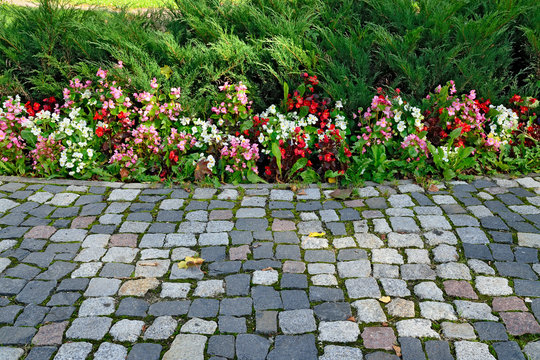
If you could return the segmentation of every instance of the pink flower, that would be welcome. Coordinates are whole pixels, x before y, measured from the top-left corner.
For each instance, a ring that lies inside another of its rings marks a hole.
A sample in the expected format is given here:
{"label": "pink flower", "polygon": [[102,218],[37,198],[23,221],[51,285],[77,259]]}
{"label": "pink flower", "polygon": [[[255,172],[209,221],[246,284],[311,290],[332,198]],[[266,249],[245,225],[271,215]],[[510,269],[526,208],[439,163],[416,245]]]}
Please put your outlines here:
{"label": "pink flower", "polygon": [[153,89],[156,89],[158,87],[157,80],[155,77],[151,80],[150,85]]}
{"label": "pink flower", "polygon": [[230,85],[229,85],[227,81],[223,86],[220,86],[218,87],[220,91],[224,91],[228,89]]}
{"label": "pink flower", "polygon": [[96,75],[102,79],[105,79],[107,75],[107,71],[103,70],[100,67],[99,70],[98,70]]}
{"label": "pink flower", "polygon": [[122,92],[121,89],[113,87],[110,88],[111,93],[114,98],[114,99],[118,99],[122,96]]}

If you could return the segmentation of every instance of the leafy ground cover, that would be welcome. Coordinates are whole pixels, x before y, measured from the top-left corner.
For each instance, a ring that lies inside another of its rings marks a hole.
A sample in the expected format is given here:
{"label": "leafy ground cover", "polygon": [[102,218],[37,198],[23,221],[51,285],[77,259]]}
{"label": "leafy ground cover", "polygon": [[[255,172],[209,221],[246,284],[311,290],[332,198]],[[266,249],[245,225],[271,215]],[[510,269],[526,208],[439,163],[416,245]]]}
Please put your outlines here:
{"label": "leafy ground cover", "polygon": [[359,109],[349,117],[343,109],[343,100],[334,101],[317,92],[319,79],[304,72],[302,83],[292,92],[285,83],[282,102],[258,113],[249,97],[250,93],[246,85],[225,83],[219,87],[219,95],[212,100],[211,117],[202,119],[184,109],[180,100],[181,88],[163,89],[154,77],[145,91],[135,92],[124,75],[125,65],[121,62],[109,71],[100,68],[91,80],[73,79],[63,91],[63,100],[51,97],[39,102],[22,103],[19,96],[6,98],[0,113],[0,147],[2,154],[0,173],[74,177],[81,179],[93,178],[133,180],[139,181],[152,180],[231,182],[293,181],[299,179],[309,183],[320,181],[358,183],[364,180],[380,181],[397,177],[423,178],[441,175],[448,179],[495,171],[513,172],[538,170],[540,163],[540,125],[536,110],[539,102],[534,98],[515,95],[509,101],[511,107],[491,105],[490,100],[478,99],[475,90],[459,96],[453,81],[437,87],[425,97],[423,103],[413,105],[403,100],[399,89],[388,95],[380,87],[367,110]]}
{"label": "leafy ground cover", "polygon": [[3,6],[0,45],[1,94],[5,96],[0,114],[1,173],[144,181],[153,180],[229,182],[292,181],[340,181],[344,183],[411,177],[422,179],[442,176],[448,179],[492,172],[528,172],[540,169],[538,102],[538,23],[530,22],[538,13],[525,14],[533,5],[525,0],[517,4],[482,2],[336,1],[272,2],[262,1],[199,1],[177,0],[174,8],[142,15],[123,12],[83,11],[44,1],[35,9]]}

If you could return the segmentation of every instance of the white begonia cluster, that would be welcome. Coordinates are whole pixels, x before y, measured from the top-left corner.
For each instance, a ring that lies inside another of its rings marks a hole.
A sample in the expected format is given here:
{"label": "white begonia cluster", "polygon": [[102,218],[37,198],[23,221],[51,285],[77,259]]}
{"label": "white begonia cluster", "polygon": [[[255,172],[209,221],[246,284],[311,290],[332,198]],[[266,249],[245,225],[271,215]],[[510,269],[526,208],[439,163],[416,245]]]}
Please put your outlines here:
{"label": "white begonia cluster", "polygon": [[[261,152],[268,154],[272,151],[271,150],[266,142],[273,138],[276,140],[290,141],[294,136],[297,127],[303,129],[309,126],[315,126],[319,120],[314,114],[309,114],[305,117],[300,118],[297,112],[292,112],[285,114],[279,113],[275,105],[272,105],[257,116],[261,118],[268,118],[269,122],[262,126],[262,131],[257,140],[261,145]],[[334,123],[335,127],[343,131],[347,130],[347,122],[344,116],[338,115],[333,119],[328,119],[326,123],[330,124]],[[305,139],[306,147],[311,138],[310,134],[308,132]],[[320,141],[324,137],[324,133],[318,136]],[[336,103],[336,108],[338,108],[338,103]],[[341,101],[339,104],[342,107]]]}
{"label": "white begonia cluster", "polygon": [[57,122],[58,128],[53,134],[56,139],[60,139],[64,137],[69,137],[64,142],[65,147],[60,156],[59,162],[61,167],[67,169],[70,176],[81,173],[81,171],[93,163],[94,151],[88,147],[88,142],[92,139],[93,133],[91,128],[87,126],[86,120],[81,119],[77,119],[81,110],[80,108],[73,108],[70,113],[69,116],[61,119],[59,117],[54,120]]}
{"label": "white begonia cluster", "polygon": [[188,133],[192,134],[197,141],[194,144],[194,146],[200,148],[206,145],[219,144],[223,142],[223,133],[219,130],[218,126],[208,121],[201,120],[200,118],[194,119],[187,117],[183,117],[178,120],[181,124],[189,129]]}
{"label": "white begonia cluster", "polygon": [[423,127],[423,123],[424,117],[421,113],[421,112],[420,108],[413,106],[408,105],[410,104],[405,104],[404,106],[404,110],[407,111],[411,112],[411,114],[415,121],[414,126],[418,129]]}
{"label": "white begonia cluster", "polygon": [[83,99],[87,99],[91,97],[92,95],[92,94],[89,89],[87,89],[81,94],[81,98]]}
{"label": "white begonia cluster", "polygon": [[42,128],[43,124],[49,122],[58,123],[60,118],[59,114],[54,112],[52,113],[49,111],[42,110],[37,113],[34,117],[28,117],[22,126],[29,129],[33,135],[37,137],[37,136],[42,134]]}
{"label": "white begonia cluster", "polygon": [[[270,154],[271,150],[266,142],[270,140],[273,134],[275,134],[275,139],[279,141],[280,140],[287,141],[291,139],[297,127],[304,128],[308,126],[312,126],[317,123],[318,119],[315,115],[312,114],[300,119],[297,112],[292,112],[285,114],[278,113],[275,105],[272,105],[266,110],[257,116],[261,118],[269,118],[269,122],[262,126],[262,130],[258,140],[261,145],[261,151],[266,154]],[[309,139],[309,134],[306,140],[307,142]]]}
{"label": "white begonia cluster", "polygon": [[491,108],[496,110],[498,114],[494,117],[494,121],[491,122],[490,127],[491,133],[503,136],[507,136],[511,134],[511,132],[517,128],[519,119],[517,114],[510,109],[507,108],[502,105],[496,106],[490,105],[490,109]]}
{"label": "white begonia cluster", "polygon": [[397,124],[397,128],[400,133],[403,133],[406,129],[406,122],[401,119],[402,113],[401,111],[397,110],[394,115],[394,119]]}
{"label": "white begonia cluster", "polygon": [[402,119],[403,112],[408,112],[414,119],[414,126],[418,129],[422,128],[423,126],[424,117],[421,113],[421,109],[417,107],[406,104],[404,102],[400,96],[398,96],[392,101],[396,104],[403,107],[403,111],[399,110],[398,109],[394,110],[394,120],[397,125],[397,128],[400,133],[404,132],[407,128],[406,120]]}

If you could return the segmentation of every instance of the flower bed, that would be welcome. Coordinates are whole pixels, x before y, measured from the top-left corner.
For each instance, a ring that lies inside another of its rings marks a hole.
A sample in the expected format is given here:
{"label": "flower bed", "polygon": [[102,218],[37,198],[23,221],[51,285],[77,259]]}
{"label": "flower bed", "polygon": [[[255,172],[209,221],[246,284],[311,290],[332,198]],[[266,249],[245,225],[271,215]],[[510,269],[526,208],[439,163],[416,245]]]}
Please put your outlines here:
{"label": "flower bed", "polygon": [[130,87],[130,82],[115,76],[115,72],[98,69],[95,79],[84,81],[75,78],[64,91],[62,102],[52,96],[41,103],[22,103],[19,97],[4,98],[0,112],[0,174],[135,181],[155,180],[228,182],[339,181],[343,183],[356,183],[366,180],[380,181],[402,177],[428,177],[461,178],[480,173],[538,171],[540,167],[540,125],[535,110],[538,105],[537,99],[513,96],[507,105],[493,106],[489,100],[478,99],[474,90],[459,96],[452,81],[428,94],[421,104],[409,104],[398,89],[386,92],[379,88],[366,110],[360,109],[355,114],[344,114],[342,100],[335,101],[320,94],[318,77],[303,74],[301,85],[291,92],[285,83],[283,101],[261,112],[253,108],[246,85],[224,83],[207,119],[203,119],[184,110],[179,102],[180,88],[162,89],[154,77],[146,90],[136,91]]}

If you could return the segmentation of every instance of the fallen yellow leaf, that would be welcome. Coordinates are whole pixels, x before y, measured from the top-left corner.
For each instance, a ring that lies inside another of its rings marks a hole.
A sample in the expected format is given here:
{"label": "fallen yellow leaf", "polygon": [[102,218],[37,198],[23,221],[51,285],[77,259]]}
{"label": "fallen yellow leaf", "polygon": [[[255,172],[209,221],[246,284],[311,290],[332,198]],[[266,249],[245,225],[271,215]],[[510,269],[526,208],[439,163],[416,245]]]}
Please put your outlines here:
{"label": "fallen yellow leaf", "polygon": [[392,299],[388,296],[384,296],[382,297],[378,300],[384,303],[389,303],[391,300]]}
{"label": "fallen yellow leaf", "polygon": [[200,258],[187,256],[184,261],[182,261],[178,263],[178,267],[181,269],[187,269],[187,268],[196,266],[199,267],[204,261],[204,259]]}
{"label": "fallen yellow leaf", "polygon": [[401,352],[401,347],[394,345],[393,344],[393,348],[396,354],[396,356],[401,357],[402,353]]}
{"label": "fallen yellow leaf", "polygon": [[309,237],[321,237],[325,235],[325,232],[311,232],[310,234],[309,232]]}
{"label": "fallen yellow leaf", "polygon": [[334,177],[330,177],[332,178],[328,178],[328,183],[332,184],[335,183],[336,183],[336,178]]}

